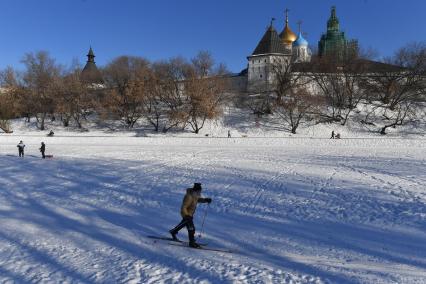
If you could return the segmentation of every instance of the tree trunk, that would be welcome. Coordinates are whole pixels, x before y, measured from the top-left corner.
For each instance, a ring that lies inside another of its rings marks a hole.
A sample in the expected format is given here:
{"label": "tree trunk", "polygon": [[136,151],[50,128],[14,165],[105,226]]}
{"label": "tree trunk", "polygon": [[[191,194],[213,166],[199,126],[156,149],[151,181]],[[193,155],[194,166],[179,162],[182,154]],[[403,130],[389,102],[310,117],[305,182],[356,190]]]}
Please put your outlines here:
{"label": "tree trunk", "polygon": [[46,113],[42,114],[42,115],[39,121],[40,125],[39,129],[43,131],[44,129],[45,131],[45,119],[47,114]]}

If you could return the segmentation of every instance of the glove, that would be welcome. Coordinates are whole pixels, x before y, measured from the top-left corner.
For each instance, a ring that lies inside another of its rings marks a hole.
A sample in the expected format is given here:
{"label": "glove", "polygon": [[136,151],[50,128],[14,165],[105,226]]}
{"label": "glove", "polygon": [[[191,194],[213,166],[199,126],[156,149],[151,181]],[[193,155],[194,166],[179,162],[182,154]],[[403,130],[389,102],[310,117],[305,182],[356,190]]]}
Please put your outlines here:
{"label": "glove", "polygon": [[210,198],[205,198],[205,200],[209,205],[212,201],[212,199]]}

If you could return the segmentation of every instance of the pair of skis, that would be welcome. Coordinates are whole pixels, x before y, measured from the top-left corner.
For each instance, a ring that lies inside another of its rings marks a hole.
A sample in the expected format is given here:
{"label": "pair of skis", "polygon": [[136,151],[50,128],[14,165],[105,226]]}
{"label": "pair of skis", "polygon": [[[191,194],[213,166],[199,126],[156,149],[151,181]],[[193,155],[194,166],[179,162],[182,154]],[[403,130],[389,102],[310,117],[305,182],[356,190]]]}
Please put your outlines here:
{"label": "pair of skis", "polygon": [[[156,240],[164,241],[168,241],[167,244],[170,245],[187,248],[191,248],[188,242],[179,240],[174,240],[173,238],[156,236],[147,236],[148,238]],[[207,247],[208,243],[197,243],[201,246],[197,248],[192,248],[195,249],[210,251],[213,251],[227,253],[233,253],[235,252],[227,249]]]}

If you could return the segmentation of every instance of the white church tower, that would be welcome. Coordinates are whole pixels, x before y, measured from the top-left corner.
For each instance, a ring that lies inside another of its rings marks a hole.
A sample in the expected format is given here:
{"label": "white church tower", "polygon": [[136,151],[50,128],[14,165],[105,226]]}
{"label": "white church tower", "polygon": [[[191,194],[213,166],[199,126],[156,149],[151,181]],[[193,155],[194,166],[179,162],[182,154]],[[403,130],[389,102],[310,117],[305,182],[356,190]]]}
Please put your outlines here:
{"label": "white church tower", "polygon": [[307,40],[305,40],[302,34],[301,27],[301,21],[299,24],[299,34],[296,40],[296,41],[293,42],[293,46],[292,50],[293,54],[293,61],[294,63],[305,62],[309,62],[311,61],[312,53],[309,47],[309,44]]}

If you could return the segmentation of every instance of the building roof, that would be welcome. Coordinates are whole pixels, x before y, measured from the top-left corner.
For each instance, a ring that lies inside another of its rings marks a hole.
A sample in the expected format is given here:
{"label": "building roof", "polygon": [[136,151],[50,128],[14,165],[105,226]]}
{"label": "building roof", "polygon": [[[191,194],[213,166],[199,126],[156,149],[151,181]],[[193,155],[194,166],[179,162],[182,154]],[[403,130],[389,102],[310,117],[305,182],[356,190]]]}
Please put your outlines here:
{"label": "building roof", "polygon": [[[375,73],[395,73],[404,71],[406,68],[399,66],[394,65],[376,61],[364,59],[356,59],[351,62],[351,67],[355,72],[368,74]],[[292,67],[292,72],[300,72],[323,73],[328,73],[341,72],[342,68],[345,69],[345,64],[322,64],[316,59],[309,62],[294,63]]]}
{"label": "building roof", "polygon": [[271,54],[284,54],[288,53],[288,52],[282,43],[282,42],[277,32],[274,28],[272,24],[271,24],[264,35],[254,51],[252,55]]}

